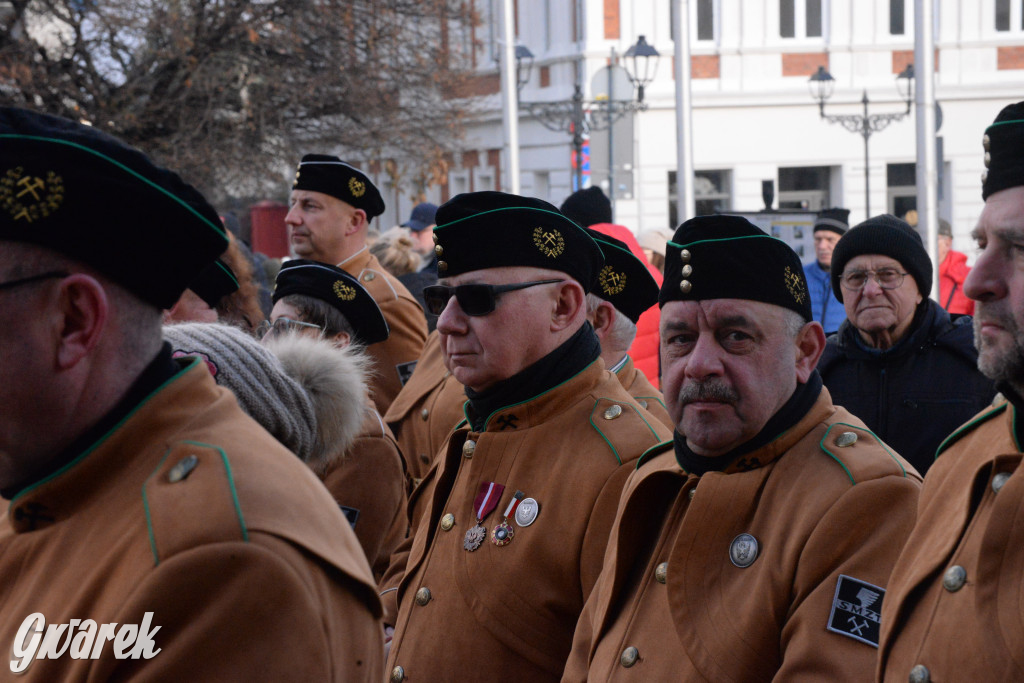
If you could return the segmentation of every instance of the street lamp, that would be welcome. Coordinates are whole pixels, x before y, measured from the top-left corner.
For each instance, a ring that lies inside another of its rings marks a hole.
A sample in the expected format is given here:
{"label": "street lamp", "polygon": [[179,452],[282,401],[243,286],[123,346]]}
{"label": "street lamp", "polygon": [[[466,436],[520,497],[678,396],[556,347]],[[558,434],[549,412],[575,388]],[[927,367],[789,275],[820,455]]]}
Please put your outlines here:
{"label": "street lamp", "polygon": [[906,104],[906,111],[897,113],[873,114],[869,115],[868,110],[869,100],[865,89],[861,101],[863,105],[863,114],[851,115],[826,115],[825,110],[825,103],[831,96],[834,89],[835,79],[824,66],[819,66],[817,71],[810,77],[808,84],[811,96],[819,105],[820,117],[831,123],[838,123],[851,132],[860,133],[864,140],[864,163],[866,215],[870,218],[869,151],[869,138],[873,133],[881,131],[893,122],[901,120],[909,115],[913,101],[913,92],[914,70],[912,64],[908,64],[904,70],[897,75],[896,80],[897,91]]}
{"label": "street lamp", "polygon": [[[585,100],[579,81],[574,87],[574,92],[570,100],[539,102],[522,102],[531,115],[549,130],[566,132],[572,135],[572,144],[575,161],[575,189],[582,189],[582,153],[584,140],[592,131],[605,130],[628,113],[645,110],[647,106],[643,101],[644,89],[654,77],[657,66],[651,67],[650,60],[660,55],[655,48],[647,44],[644,36],[640,36],[636,44],[630,47],[625,56],[632,61],[633,69],[625,68],[630,82],[637,90],[637,100],[609,99]],[[528,80],[531,63],[527,63],[525,77],[518,73],[517,80],[524,82]],[[529,50],[523,46],[524,54],[523,60],[519,59],[517,50],[517,69],[521,69]],[[616,65],[617,57],[613,47],[611,55],[611,67]],[[587,116],[592,112],[599,112],[603,115],[599,117]],[[582,79],[583,68],[578,71]]]}
{"label": "street lamp", "polygon": [[530,72],[533,63],[534,57],[533,53],[526,47],[522,45],[516,45],[514,51],[516,66],[517,93],[520,92],[529,80]]}

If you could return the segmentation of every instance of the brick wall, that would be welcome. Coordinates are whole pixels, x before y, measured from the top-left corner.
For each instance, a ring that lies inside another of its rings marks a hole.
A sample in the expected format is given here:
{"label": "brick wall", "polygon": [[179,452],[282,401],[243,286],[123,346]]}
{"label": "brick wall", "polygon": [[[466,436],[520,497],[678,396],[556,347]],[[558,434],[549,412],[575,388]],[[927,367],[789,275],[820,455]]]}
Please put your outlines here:
{"label": "brick wall", "polygon": [[715,79],[720,77],[720,57],[717,55],[697,55],[691,57],[691,77],[694,79],[706,79],[710,78]]}
{"label": "brick wall", "polygon": [[1024,47],[1016,46],[998,46],[997,63],[998,70],[1009,70],[1024,69]]}
{"label": "brick wall", "polygon": [[[901,73],[907,65],[914,62],[914,50],[906,50],[902,51],[892,51],[892,73],[897,74]],[[936,48],[934,54],[934,67],[936,72],[939,71],[940,62],[939,57],[939,49]]]}
{"label": "brick wall", "polygon": [[817,70],[818,66],[824,65],[827,69],[829,65],[829,53],[788,53],[782,55],[782,75],[787,77],[792,76],[812,76]]}
{"label": "brick wall", "polygon": [[604,39],[616,39],[620,38],[620,23],[619,0],[604,0]]}

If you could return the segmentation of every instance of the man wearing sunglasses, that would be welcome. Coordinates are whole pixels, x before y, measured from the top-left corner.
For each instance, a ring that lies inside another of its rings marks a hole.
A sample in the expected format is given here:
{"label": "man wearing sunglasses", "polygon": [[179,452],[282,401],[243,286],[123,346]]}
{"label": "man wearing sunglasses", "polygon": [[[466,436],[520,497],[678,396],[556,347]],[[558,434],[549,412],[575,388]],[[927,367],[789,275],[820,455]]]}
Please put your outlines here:
{"label": "man wearing sunglasses", "polygon": [[86,125],[26,110],[0,108],[0,495],[6,504],[0,527],[0,646],[11,657],[0,664],[5,681],[17,672],[23,681],[147,680],[379,680],[383,672],[375,583],[353,532],[333,500],[302,462],[240,409],[233,395],[217,384],[200,358],[175,359],[162,337],[162,315],[229,244],[217,214],[196,190],[127,145]]}
{"label": "man wearing sunglasses", "polygon": [[392,681],[493,680],[557,681],[561,675],[579,612],[595,581],[623,482],[643,451],[669,437],[669,431],[632,399],[601,361],[598,338],[586,320],[585,296],[604,265],[601,251],[589,235],[547,202],[496,192],[459,195],[438,209],[435,236],[440,284],[424,293],[429,307],[439,314],[438,329],[445,365],[466,388],[465,420],[450,435],[435,465],[413,495],[411,505],[423,508],[417,530],[383,580],[385,603],[398,612],[388,667]]}
{"label": "man wearing sunglasses", "polygon": [[385,340],[367,348],[377,370],[371,382],[371,391],[378,409],[384,413],[414,369],[428,333],[426,319],[418,302],[401,282],[383,268],[366,244],[369,221],[383,213],[385,204],[377,188],[363,172],[335,156],[319,154],[306,154],[298,165],[290,198],[290,208],[285,218],[292,250],[297,257],[338,266],[357,279],[370,293],[384,315],[390,329],[390,336]]}

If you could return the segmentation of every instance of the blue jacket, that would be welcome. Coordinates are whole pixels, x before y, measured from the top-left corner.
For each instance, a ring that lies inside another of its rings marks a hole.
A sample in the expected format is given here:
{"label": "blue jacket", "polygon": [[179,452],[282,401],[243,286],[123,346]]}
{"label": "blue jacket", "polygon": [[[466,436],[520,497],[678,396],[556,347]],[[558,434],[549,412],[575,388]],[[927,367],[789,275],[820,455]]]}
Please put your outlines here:
{"label": "blue jacket", "polygon": [[809,290],[813,319],[821,323],[827,335],[838,331],[840,325],[847,318],[843,304],[836,299],[831,286],[830,273],[822,269],[818,262],[815,260],[808,264],[804,265],[804,272]]}

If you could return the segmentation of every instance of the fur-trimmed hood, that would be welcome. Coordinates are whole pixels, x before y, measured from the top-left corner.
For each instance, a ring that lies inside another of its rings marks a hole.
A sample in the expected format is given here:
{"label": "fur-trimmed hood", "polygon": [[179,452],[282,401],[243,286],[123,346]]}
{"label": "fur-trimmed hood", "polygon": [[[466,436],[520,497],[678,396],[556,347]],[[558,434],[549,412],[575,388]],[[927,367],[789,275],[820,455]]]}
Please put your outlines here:
{"label": "fur-trimmed hood", "polygon": [[264,343],[278,358],[288,374],[305,389],[313,405],[317,426],[317,439],[307,464],[320,475],[336,460],[341,458],[360,433],[368,401],[366,383],[369,361],[363,349],[355,345],[345,348],[335,347],[329,342],[297,334],[271,335]]}

